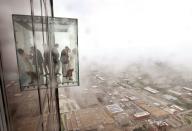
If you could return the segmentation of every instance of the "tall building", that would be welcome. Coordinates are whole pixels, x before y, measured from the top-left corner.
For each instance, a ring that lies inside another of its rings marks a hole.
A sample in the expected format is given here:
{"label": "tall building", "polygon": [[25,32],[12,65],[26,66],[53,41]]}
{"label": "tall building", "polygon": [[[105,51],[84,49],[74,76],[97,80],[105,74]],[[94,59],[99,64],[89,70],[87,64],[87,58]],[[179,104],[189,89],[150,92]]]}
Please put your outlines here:
{"label": "tall building", "polygon": [[[4,17],[1,17],[1,28],[3,24],[5,26],[1,32],[0,55],[0,112],[0,130],[3,131],[59,131],[61,127],[60,122],[58,104],[58,84],[54,81],[56,81],[56,76],[54,75],[53,66],[49,58],[47,62],[49,70],[49,77],[43,77],[43,84],[41,78],[43,74],[41,71],[41,59],[42,55],[39,46],[41,44],[47,44],[49,49],[54,45],[53,36],[53,31],[50,25],[51,19],[53,19],[53,0],[23,0],[18,2],[14,1],[1,1],[1,3],[5,8]],[[40,39],[42,43],[38,43]],[[30,71],[32,70],[36,70],[36,72]]]}

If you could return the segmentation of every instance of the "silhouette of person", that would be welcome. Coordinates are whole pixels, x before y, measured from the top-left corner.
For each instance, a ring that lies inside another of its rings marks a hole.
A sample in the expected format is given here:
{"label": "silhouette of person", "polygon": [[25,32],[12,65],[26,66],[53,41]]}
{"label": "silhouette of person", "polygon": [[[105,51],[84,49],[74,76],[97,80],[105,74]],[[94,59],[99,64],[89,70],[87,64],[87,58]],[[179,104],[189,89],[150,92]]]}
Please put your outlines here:
{"label": "silhouette of person", "polygon": [[59,75],[60,73],[59,74],[60,67],[59,54],[58,47],[60,46],[57,44],[56,43],[52,49],[52,58],[53,64],[53,68],[55,75]]}
{"label": "silhouette of person", "polygon": [[18,62],[20,70],[19,74],[20,73],[21,86],[22,85],[26,85],[28,81],[29,81],[27,77],[30,77],[30,82],[27,84],[31,84],[35,82],[36,79],[37,81],[37,76],[35,72],[33,72],[33,68],[29,60],[29,59],[28,55],[24,52],[24,50],[19,48],[18,50],[17,48],[18,55],[19,53],[18,58]]}
{"label": "silhouette of person", "polygon": [[49,63],[50,59],[50,56],[49,49],[48,45],[45,45],[44,48],[44,67],[45,73],[47,76],[50,72],[50,61]]}
{"label": "silhouette of person", "polygon": [[76,59],[76,49],[73,49],[71,52],[70,48],[68,52],[69,54],[69,65],[67,73],[67,78],[68,76],[69,80],[73,80],[74,79],[73,74],[74,71],[75,73]]}
{"label": "silhouette of person", "polygon": [[[42,54],[40,50],[36,48],[36,49],[33,47],[31,47],[32,59],[32,64],[36,66],[36,61],[37,63],[37,71],[39,71],[38,75],[39,74],[42,75],[43,73],[43,58]],[[35,54],[36,52],[36,56]],[[36,59],[37,57],[37,61]]]}

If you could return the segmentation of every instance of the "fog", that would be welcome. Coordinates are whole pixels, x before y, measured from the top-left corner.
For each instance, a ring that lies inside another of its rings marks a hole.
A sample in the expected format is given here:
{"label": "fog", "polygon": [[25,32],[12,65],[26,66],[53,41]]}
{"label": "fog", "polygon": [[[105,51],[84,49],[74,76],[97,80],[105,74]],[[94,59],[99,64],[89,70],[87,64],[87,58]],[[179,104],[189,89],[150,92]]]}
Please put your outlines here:
{"label": "fog", "polygon": [[[192,48],[192,0],[163,0],[159,1],[155,0],[84,0],[56,0],[54,3],[54,13],[55,17],[61,17],[78,18],[78,39],[79,49],[80,71],[87,68],[87,66],[98,64],[99,65],[107,65],[116,68],[120,68],[124,67],[128,64],[139,61],[139,62],[156,61],[168,62],[178,66],[183,65],[191,68]],[[29,2],[23,1],[19,4],[12,0],[7,1],[1,0],[0,9],[0,16],[1,20],[0,28],[1,52],[3,53],[4,67],[5,70],[9,75],[17,69],[16,64],[15,45],[12,27],[12,23],[11,14],[30,14]]]}
{"label": "fog", "polygon": [[59,0],[54,3],[55,11],[55,16],[64,17],[77,17],[79,20],[79,46],[80,56],[94,61],[98,60],[99,63],[108,62],[114,62],[119,61],[124,62],[128,60],[142,59],[157,59],[165,61],[171,61],[177,63],[190,63],[192,45],[191,47],[192,39],[192,12],[191,1],[171,0],[154,1],[154,0],[106,0],[67,0],[65,1]]}

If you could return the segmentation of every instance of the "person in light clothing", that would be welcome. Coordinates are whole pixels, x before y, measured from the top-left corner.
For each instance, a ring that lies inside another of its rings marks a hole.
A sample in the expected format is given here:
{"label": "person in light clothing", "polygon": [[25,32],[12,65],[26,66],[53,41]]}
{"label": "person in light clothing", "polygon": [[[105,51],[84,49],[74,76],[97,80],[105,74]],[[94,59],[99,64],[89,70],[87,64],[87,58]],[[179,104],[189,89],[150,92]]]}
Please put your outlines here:
{"label": "person in light clothing", "polygon": [[60,66],[59,55],[59,51],[58,50],[59,44],[55,44],[53,48],[52,49],[52,54],[53,66],[54,72],[56,76],[59,75],[60,75],[59,70],[60,70]]}
{"label": "person in light clothing", "polygon": [[64,82],[67,77],[67,72],[69,68],[69,50],[70,50],[68,46],[67,46],[62,50],[60,60],[62,64],[62,70],[63,78],[63,82],[61,83],[65,83]]}
{"label": "person in light clothing", "polygon": [[75,76],[75,74],[74,74],[76,67],[75,69],[76,63],[76,49],[73,49],[72,52],[69,48],[69,67],[67,73],[67,78],[70,80],[74,80]]}

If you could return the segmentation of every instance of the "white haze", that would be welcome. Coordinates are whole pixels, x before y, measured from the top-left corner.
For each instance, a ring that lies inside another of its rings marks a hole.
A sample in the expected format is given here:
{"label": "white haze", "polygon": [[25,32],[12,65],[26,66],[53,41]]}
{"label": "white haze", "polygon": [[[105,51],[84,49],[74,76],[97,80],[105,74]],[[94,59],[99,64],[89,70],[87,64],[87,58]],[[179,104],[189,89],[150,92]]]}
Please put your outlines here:
{"label": "white haze", "polygon": [[74,17],[79,19],[79,44],[80,60],[82,64],[85,59],[89,61],[97,61],[101,63],[114,62],[118,61],[125,62],[140,59],[154,59],[182,64],[191,64],[192,56],[192,1],[190,0],[119,0],[56,0],[54,4],[54,12],[56,17]]}
{"label": "white haze", "polygon": [[[92,63],[92,64],[115,64],[115,68],[126,67],[126,64],[130,64],[135,61],[164,61],[179,65],[184,65],[191,68],[192,60],[192,0],[54,0],[54,15],[57,17],[63,17],[78,18],[78,41],[79,45],[80,67],[81,71]],[[17,69],[14,37],[13,34],[13,27],[11,14],[25,14],[30,15],[30,2],[25,0],[20,0],[20,3],[13,0],[1,0],[0,9],[0,33],[1,31],[0,40],[3,56],[4,68],[7,73],[12,73]]]}

